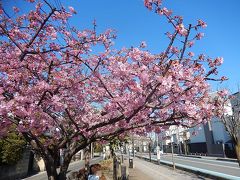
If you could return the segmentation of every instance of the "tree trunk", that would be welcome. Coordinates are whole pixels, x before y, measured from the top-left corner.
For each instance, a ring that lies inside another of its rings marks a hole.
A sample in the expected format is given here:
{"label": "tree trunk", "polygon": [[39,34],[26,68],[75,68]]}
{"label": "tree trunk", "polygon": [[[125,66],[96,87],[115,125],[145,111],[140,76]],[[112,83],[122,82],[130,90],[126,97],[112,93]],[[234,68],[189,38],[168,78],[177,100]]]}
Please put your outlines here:
{"label": "tree trunk", "polygon": [[68,167],[68,165],[63,165],[63,167],[62,165],[59,173],[57,177],[57,180],[66,180],[66,175]]}
{"label": "tree trunk", "polygon": [[85,150],[84,155],[85,156],[84,159],[85,171],[85,175],[87,178],[90,172],[90,155],[89,148],[88,146]]}
{"label": "tree trunk", "polygon": [[183,141],[184,143],[184,153],[186,157],[187,154],[187,146],[185,141]]}
{"label": "tree trunk", "polygon": [[113,180],[117,180],[117,159],[115,153],[113,156]]}
{"label": "tree trunk", "polygon": [[149,159],[151,163],[151,145],[150,142],[148,146],[149,150]]}
{"label": "tree trunk", "polygon": [[49,158],[48,160],[44,160],[47,173],[48,179],[49,180],[66,180],[66,176],[68,168],[70,161],[69,159],[64,159],[64,161],[60,168],[60,171],[58,175],[57,170],[57,159],[55,159]]}
{"label": "tree trunk", "polygon": [[53,160],[52,159],[46,160],[46,159],[44,160],[47,173],[48,179],[49,180],[57,180],[58,175],[57,172],[57,168]]}
{"label": "tree trunk", "polygon": [[66,157],[64,160],[64,161],[60,168],[60,171],[57,178],[59,180],[66,180],[66,176],[67,172],[71,159],[71,158]]}
{"label": "tree trunk", "polygon": [[238,142],[235,146],[236,156],[237,154],[237,160],[240,168],[240,142]]}

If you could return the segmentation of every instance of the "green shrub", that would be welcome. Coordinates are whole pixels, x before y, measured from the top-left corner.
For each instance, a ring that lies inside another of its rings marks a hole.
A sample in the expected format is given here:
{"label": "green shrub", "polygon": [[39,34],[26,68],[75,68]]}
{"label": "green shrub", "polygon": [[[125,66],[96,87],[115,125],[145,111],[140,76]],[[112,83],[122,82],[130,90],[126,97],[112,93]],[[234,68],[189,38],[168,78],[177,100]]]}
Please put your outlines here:
{"label": "green shrub", "polygon": [[0,165],[10,165],[14,164],[21,159],[23,152],[24,149],[26,145],[26,141],[24,140],[22,136],[15,133],[10,133],[8,136],[1,139],[0,140]]}

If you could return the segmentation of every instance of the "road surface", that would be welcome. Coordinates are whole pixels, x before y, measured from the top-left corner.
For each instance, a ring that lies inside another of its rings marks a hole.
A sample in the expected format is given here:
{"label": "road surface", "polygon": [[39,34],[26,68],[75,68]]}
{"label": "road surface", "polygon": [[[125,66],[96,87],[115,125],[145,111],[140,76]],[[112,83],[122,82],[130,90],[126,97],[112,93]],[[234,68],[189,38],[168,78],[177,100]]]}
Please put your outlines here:
{"label": "road surface", "polygon": [[[174,159],[174,161],[175,163],[184,165],[197,168],[204,169],[210,171],[212,171],[229,175],[235,176],[240,178],[240,169],[237,162],[233,162],[223,161],[213,159],[203,158],[196,158],[192,157],[176,156],[175,154]],[[168,162],[172,162],[172,156],[168,154],[169,155],[162,155],[160,159]],[[156,159],[157,158],[156,155],[152,155],[152,159]],[[149,157],[150,156],[144,155],[145,157]]]}

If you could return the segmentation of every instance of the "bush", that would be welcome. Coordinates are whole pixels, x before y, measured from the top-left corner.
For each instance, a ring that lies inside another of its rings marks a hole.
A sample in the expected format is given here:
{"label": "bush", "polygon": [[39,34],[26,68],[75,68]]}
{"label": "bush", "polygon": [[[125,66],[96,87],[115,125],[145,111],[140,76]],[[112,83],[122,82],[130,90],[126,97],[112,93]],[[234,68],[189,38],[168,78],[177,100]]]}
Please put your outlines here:
{"label": "bush", "polygon": [[23,151],[26,145],[26,141],[23,138],[23,137],[15,133],[11,133],[6,137],[2,138],[0,141],[0,165],[10,165],[14,164],[21,159],[22,155],[23,155]]}

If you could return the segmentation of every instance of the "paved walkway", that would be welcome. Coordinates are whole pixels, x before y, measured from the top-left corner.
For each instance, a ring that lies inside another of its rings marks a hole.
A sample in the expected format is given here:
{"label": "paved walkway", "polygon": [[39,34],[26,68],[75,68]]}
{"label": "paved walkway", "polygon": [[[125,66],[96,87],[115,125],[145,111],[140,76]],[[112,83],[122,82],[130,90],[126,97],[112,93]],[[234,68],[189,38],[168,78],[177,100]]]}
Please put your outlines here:
{"label": "paved walkway", "polygon": [[129,169],[129,180],[192,180],[203,179],[207,180],[209,178],[204,178],[200,176],[183,171],[179,170],[175,170],[175,171],[170,167],[169,167],[162,165],[158,165],[142,160],[138,158],[134,158],[134,167],[133,169]]}

